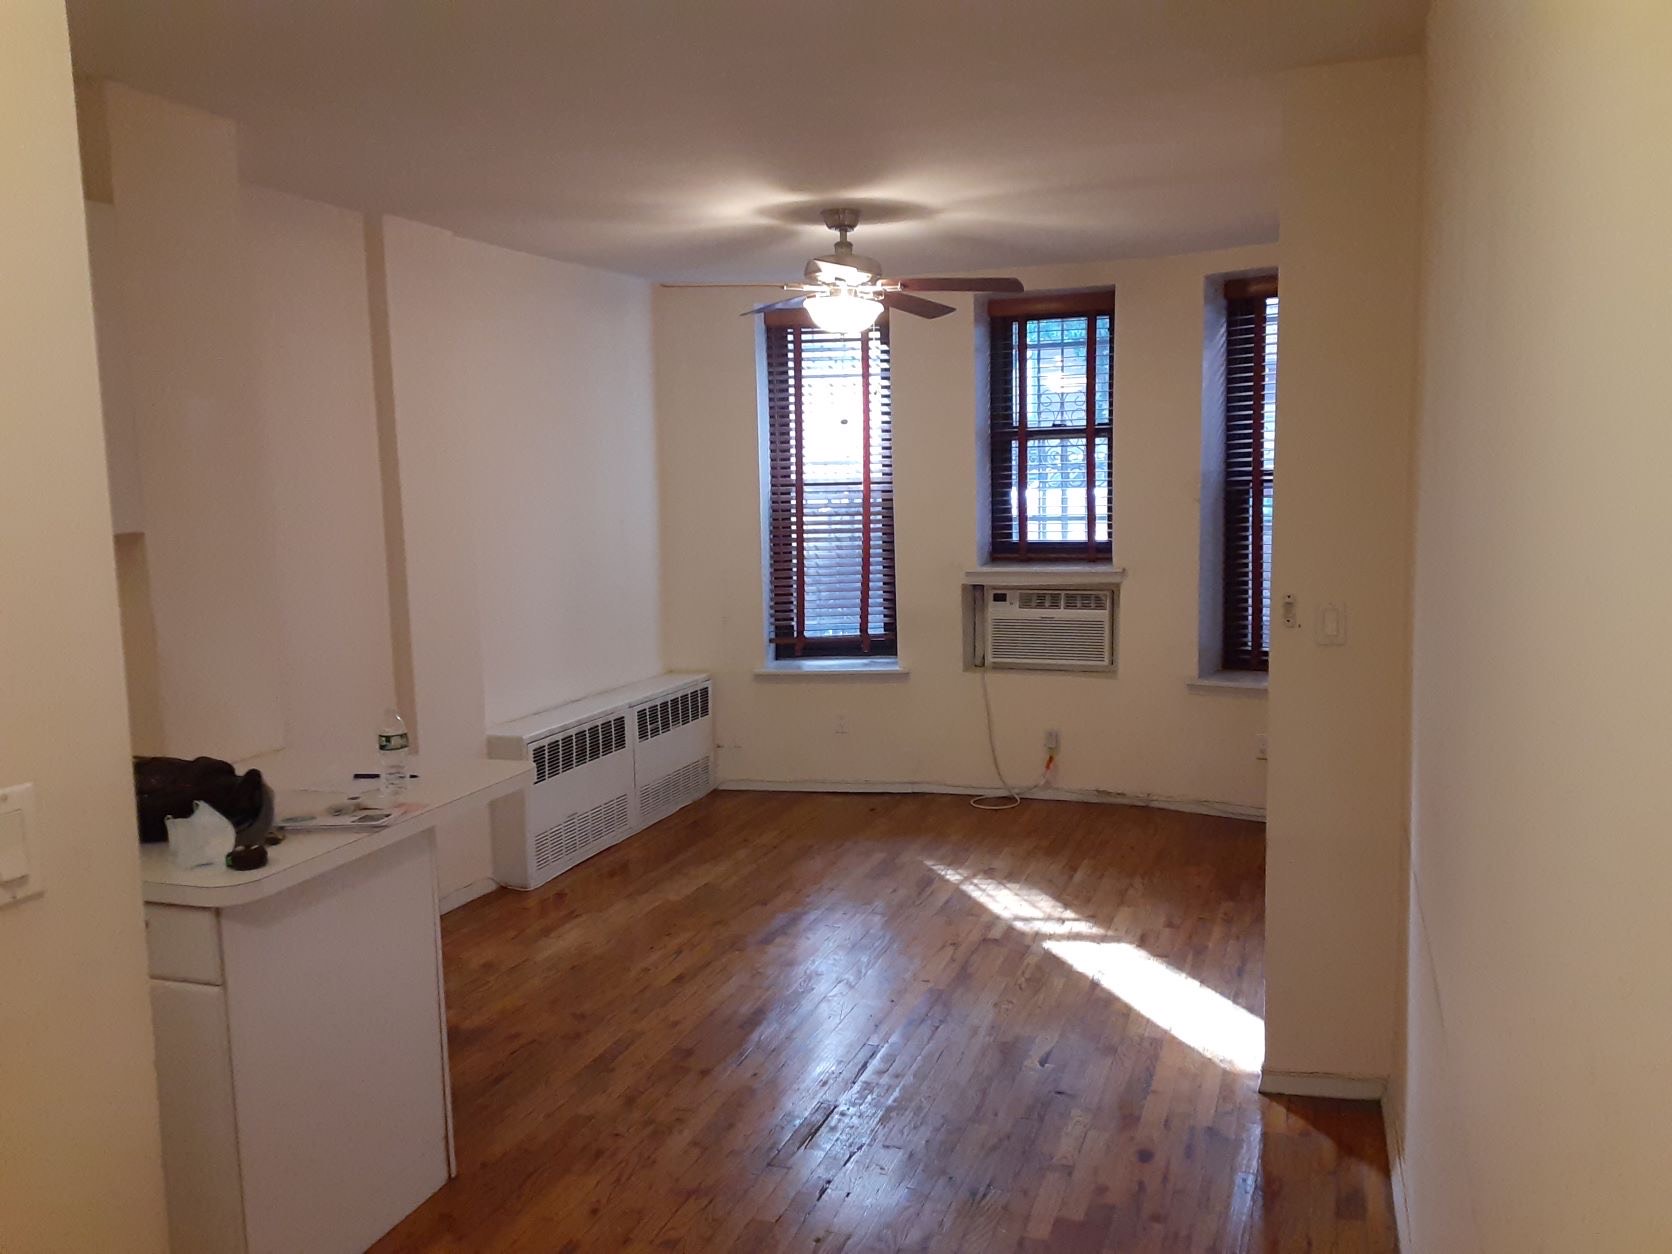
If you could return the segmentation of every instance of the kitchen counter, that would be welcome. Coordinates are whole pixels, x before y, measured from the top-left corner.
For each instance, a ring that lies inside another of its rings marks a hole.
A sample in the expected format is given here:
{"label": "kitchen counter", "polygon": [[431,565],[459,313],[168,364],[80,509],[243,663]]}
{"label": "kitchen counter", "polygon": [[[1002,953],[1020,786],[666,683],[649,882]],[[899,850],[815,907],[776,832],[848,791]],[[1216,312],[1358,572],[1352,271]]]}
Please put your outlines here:
{"label": "kitchen counter", "polygon": [[[285,1250],[346,1254],[364,1250],[444,1184],[454,1167],[436,860],[436,826],[474,807],[506,803],[532,780],[530,764],[483,760],[413,764],[418,773],[401,799],[424,807],[381,828],[290,832],[259,870],[176,869],[164,843],[142,848],[142,876],[171,1248],[178,1254],[241,1254]],[[237,764],[260,769],[275,789],[278,815],[312,812],[374,782],[350,779],[356,765],[285,752]]]}
{"label": "kitchen counter", "polygon": [[[515,792],[530,783],[533,767],[526,763],[481,759],[440,763],[433,767],[413,762],[419,777],[409,782],[403,801],[422,803],[426,809],[380,828],[290,832],[280,844],[269,847],[269,864],[255,871],[236,871],[220,866],[183,870],[173,864],[166,843],[145,844],[140,851],[144,901],[221,909],[262,899],[432,828],[471,809]],[[324,793],[299,790],[314,783],[339,779],[345,787],[349,782],[344,769],[301,755],[281,752],[238,763],[240,769],[258,768],[275,790],[277,816],[319,809]],[[376,788],[376,781],[359,781],[367,789]]]}

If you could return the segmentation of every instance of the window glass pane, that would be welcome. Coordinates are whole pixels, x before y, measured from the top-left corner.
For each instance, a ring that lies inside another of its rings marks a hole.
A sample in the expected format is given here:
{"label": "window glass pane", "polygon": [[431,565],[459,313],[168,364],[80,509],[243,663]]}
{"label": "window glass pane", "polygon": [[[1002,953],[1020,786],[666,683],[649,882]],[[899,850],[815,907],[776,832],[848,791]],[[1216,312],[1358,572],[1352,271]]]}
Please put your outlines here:
{"label": "window glass pane", "polygon": [[887,343],[882,327],[863,336],[842,337],[810,329],[769,327],[767,365],[770,418],[770,493],[769,600],[774,657],[893,654],[893,546]]}
{"label": "window glass pane", "polygon": [[803,352],[801,405],[803,416],[804,464],[803,480],[807,482],[856,482],[860,479],[863,442],[862,380],[858,339],[815,352]]}
{"label": "window glass pane", "polygon": [[1278,369],[1278,330],[1279,320],[1278,297],[1270,297],[1265,302],[1265,320],[1263,349],[1265,390],[1263,398],[1264,426],[1263,461],[1267,472],[1275,470],[1276,412]]}
{"label": "window glass pane", "polygon": [[[1110,502],[1110,429],[1112,417],[1112,314],[1074,313],[994,318],[989,348],[991,354],[991,552],[997,556],[1031,556],[1061,560],[1078,548],[1083,556],[1109,551],[1112,528]],[[1090,494],[1088,490],[1088,425],[1101,430],[1091,438]]]}
{"label": "window glass pane", "polygon": [[[1087,494],[1086,447],[1083,439],[1037,439],[1029,442],[1026,498],[1028,542],[1084,542],[1087,534]],[[1097,539],[1108,539],[1108,452],[1106,440],[1097,440],[1095,472]]]}
{"label": "window glass pane", "polygon": [[1095,425],[1108,425],[1111,420],[1111,401],[1112,389],[1110,385],[1112,372],[1111,318],[1107,315],[1099,315],[1095,321],[1095,341],[1097,373],[1097,384],[1095,399]]}
{"label": "window glass pane", "polygon": [[1266,668],[1271,639],[1271,582],[1275,488],[1279,301],[1275,296],[1237,294],[1226,299],[1224,480],[1225,518],[1222,595],[1224,608],[1223,663],[1227,668],[1260,670]]}
{"label": "window glass pane", "polygon": [[1026,379],[1027,419],[1029,428],[1082,427],[1086,426],[1087,340],[1087,321],[1084,317],[1031,320],[1027,322]]}
{"label": "window glass pane", "polygon": [[1264,472],[1261,537],[1262,550],[1261,585],[1259,592],[1259,648],[1269,656],[1271,628],[1271,585],[1277,390],[1279,305],[1278,296],[1265,299],[1265,321],[1262,353],[1264,362],[1263,439],[1261,454]]}
{"label": "window glass pane", "polygon": [[1094,539],[1100,543],[1110,542],[1110,449],[1108,439],[1098,439],[1095,449],[1095,507],[1096,513]]}
{"label": "window glass pane", "polygon": [[804,450],[803,473],[806,583],[805,632],[808,637],[853,636],[859,634],[860,554],[863,540],[862,497],[864,414],[859,338],[820,345],[820,351],[804,352],[801,396]]}

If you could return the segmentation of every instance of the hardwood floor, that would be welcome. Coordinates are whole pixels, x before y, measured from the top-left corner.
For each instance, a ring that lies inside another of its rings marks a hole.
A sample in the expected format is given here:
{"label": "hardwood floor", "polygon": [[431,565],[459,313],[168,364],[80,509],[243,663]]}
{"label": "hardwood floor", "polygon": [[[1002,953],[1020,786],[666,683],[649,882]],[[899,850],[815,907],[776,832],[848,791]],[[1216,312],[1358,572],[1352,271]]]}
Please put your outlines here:
{"label": "hardwood floor", "polygon": [[1257,824],[1156,810],[1049,802],[984,814],[957,797],[717,793],[533,893],[495,892],[443,920],[460,1174],[375,1248],[387,1251],[843,1250],[1032,1251],[1394,1251],[1393,1221],[1380,1116],[1374,1104],[1262,1099],[1255,1090],[1263,1006],[1263,846]]}

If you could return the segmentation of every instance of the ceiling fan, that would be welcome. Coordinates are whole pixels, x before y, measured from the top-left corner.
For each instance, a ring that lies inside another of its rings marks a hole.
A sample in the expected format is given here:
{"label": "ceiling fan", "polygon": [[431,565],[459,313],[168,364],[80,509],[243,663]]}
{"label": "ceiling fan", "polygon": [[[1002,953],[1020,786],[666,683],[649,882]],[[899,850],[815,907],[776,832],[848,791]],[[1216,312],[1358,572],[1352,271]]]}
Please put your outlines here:
{"label": "ceiling fan", "polygon": [[884,278],[879,261],[856,253],[848,235],[857,228],[862,211],[849,206],[822,210],[823,223],[839,237],[832,253],[808,260],[802,284],[785,284],[785,290],[802,294],[750,308],[743,317],[779,310],[804,309],[818,328],[841,334],[855,334],[873,326],[886,308],[925,318],[937,318],[954,312],[953,306],[912,294],[925,291],[954,292],[1023,292],[1022,281],[1008,277],[952,278],[948,277]]}

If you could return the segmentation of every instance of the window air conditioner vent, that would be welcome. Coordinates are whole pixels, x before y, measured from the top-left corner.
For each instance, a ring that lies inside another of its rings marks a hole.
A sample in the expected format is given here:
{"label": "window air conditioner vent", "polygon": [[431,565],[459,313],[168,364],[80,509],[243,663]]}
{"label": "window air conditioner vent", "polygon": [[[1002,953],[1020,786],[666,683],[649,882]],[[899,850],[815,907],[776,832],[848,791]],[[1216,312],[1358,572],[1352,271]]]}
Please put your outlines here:
{"label": "window air conditioner vent", "polygon": [[1107,611],[1109,604],[1109,592],[1098,591],[1021,590],[1016,595],[1016,605],[1018,609],[1033,610],[1076,610]]}

